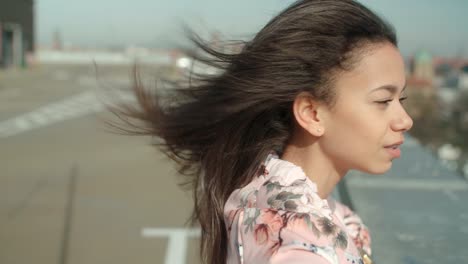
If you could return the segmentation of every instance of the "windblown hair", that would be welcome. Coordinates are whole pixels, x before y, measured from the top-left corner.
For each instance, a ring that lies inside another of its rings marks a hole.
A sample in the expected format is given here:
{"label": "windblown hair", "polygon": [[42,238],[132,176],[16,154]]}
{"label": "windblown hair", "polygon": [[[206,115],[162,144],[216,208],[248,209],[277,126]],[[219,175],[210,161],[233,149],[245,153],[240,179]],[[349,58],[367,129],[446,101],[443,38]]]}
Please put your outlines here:
{"label": "windblown hair", "polygon": [[198,222],[202,230],[200,254],[203,262],[213,264],[226,263],[228,240],[223,213],[224,204],[233,191],[249,183],[258,173],[261,163],[272,150],[281,154],[294,130],[294,119],[292,105],[297,95],[302,92],[307,92],[314,98],[332,106],[335,98],[334,79],[341,72],[350,70],[371,48],[373,44],[390,43],[397,47],[396,36],[393,27],[360,3],[350,0],[301,0],[294,3],[272,19],[250,40],[245,42],[240,52],[236,54],[227,54],[214,49],[192,32],[188,36],[205,54],[191,53],[193,58],[219,69],[219,73],[215,75],[191,74],[192,81],[164,92],[145,90],[136,72],[134,86],[134,92],[139,106],[123,105],[113,111],[125,120],[133,119],[140,122],[132,128],[132,133],[149,135],[159,139],[156,144],[161,151],[176,162],[180,173],[185,176],[193,193],[194,202],[193,223]]}

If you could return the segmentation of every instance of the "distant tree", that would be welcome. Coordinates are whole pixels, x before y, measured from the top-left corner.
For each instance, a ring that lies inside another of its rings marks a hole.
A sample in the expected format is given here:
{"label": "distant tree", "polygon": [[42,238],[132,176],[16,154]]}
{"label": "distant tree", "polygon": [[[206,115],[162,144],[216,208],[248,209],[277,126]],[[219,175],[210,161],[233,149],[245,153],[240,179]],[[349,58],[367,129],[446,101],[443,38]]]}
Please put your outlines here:
{"label": "distant tree", "polygon": [[451,121],[452,121],[456,135],[453,139],[454,143],[462,148],[463,152],[468,152],[468,91],[461,91],[454,104],[453,109]]}
{"label": "distant tree", "polygon": [[408,99],[405,103],[405,107],[409,114],[413,119],[414,123],[413,127],[409,132],[412,136],[416,138],[424,145],[435,151],[442,145],[448,143],[461,149],[461,157],[457,162],[460,173],[463,166],[468,163],[468,91],[461,91],[452,105],[445,105],[437,99],[437,95],[429,90],[408,89]]}
{"label": "distant tree", "polygon": [[434,93],[426,90],[416,89],[408,89],[408,99],[405,103],[406,110],[413,119],[414,123],[413,127],[409,133],[416,138],[423,144],[435,149],[447,141],[447,135],[451,133],[449,122],[442,114],[440,103]]}

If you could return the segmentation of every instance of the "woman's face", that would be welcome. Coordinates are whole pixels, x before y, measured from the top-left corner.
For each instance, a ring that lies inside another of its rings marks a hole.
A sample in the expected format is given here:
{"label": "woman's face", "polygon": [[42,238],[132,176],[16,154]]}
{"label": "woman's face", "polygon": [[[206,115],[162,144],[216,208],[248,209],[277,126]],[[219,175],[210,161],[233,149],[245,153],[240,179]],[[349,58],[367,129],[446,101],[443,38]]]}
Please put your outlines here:
{"label": "woman's face", "polygon": [[323,150],[333,161],[336,167],[342,170],[357,169],[365,172],[378,174],[386,171],[391,168],[392,160],[400,156],[400,149],[398,145],[404,141],[404,132],[410,129],[413,123],[402,105],[401,100],[405,98],[404,88],[406,84],[404,61],[398,49],[390,44],[373,45],[374,49],[369,53],[365,54],[353,70],[340,74],[336,81],[336,103],[333,108],[326,111],[324,117],[325,132],[319,141]]}

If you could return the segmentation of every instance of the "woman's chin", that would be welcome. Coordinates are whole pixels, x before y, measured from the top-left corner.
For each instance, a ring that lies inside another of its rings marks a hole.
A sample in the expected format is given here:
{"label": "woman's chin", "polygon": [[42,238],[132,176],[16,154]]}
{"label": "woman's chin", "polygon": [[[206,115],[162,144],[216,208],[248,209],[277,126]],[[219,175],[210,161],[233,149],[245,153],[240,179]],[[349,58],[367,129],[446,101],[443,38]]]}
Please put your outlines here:
{"label": "woman's chin", "polygon": [[380,164],[372,166],[368,166],[364,168],[358,169],[361,171],[370,174],[383,174],[387,172],[391,169],[392,165],[392,162],[389,162],[385,164]]}

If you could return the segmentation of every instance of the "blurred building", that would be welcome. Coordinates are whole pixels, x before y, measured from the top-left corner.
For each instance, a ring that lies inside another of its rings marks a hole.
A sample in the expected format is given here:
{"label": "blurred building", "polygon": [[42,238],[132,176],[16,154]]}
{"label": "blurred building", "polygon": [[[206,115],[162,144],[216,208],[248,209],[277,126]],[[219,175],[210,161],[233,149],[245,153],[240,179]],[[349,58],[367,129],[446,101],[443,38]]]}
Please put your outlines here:
{"label": "blurred building", "polygon": [[460,68],[460,73],[458,85],[460,90],[467,90],[468,92],[468,62],[467,64]]}
{"label": "blurred building", "polygon": [[0,68],[17,67],[22,67],[26,66],[28,62],[32,60],[34,49],[34,0],[0,0]]}
{"label": "blurred building", "polygon": [[468,89],[468,60],[459,57],[455,58],[450,58],[438,57],[434,59],[434,63],[435,73],[436,77],[442,80],[439,86],[449,87],[455,89],[464,90]]}
{"label": "blurred building", "polygon": [[433,57],[429,52],[424,50],[420,50],[415,54],[410,63],[410,75],[408,79],[408,85],[412,87],[427,89],[431,89],[432,91],[433,86],[434,76],[434,72]]}
{"label": "blurred building", "polygon": [[52,49],[55,50],[62,50],[63,48],[63,43],[60,31],[58,29],[54,32],[53,36],[52,45]]}

